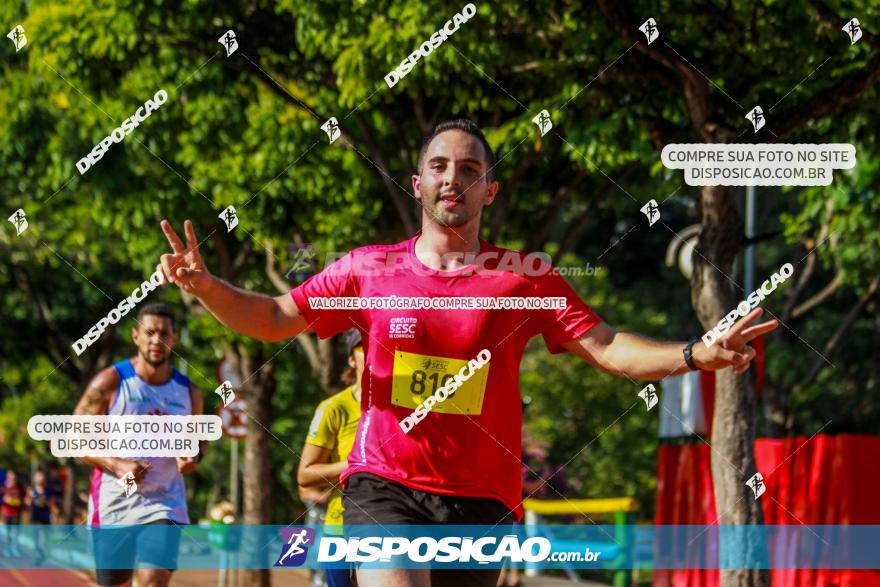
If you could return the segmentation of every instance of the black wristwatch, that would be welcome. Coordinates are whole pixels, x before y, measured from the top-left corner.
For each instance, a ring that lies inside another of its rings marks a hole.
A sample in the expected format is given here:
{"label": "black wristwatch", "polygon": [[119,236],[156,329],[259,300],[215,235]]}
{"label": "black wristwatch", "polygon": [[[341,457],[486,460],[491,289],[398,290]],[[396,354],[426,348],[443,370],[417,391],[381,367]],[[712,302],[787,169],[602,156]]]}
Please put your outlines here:
{"label": "black wristwatch", "polygon": [[694,337],[688,342],[686,346],[683,350],[684,359],[688,367],[692,370],[696,371],[698,368],[695,364],[693,360],[692,353],[692,349],[693,345],[699,341],[699,337]]}

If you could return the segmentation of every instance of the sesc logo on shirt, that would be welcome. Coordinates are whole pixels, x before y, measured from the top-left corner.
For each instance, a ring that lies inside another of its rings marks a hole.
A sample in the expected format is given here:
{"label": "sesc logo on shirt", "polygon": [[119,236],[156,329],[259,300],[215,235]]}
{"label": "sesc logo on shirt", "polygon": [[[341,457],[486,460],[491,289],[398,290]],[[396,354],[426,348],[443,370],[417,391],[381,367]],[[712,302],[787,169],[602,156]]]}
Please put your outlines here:
{"label": "sesc logo on shirt", "polygon": [[391,318],[389,325],[389,338],[394,339],[401,339],[405,338],[410,339],[414,339],[418,323],[418,319],[414,317],[400,317],[396,318]]}

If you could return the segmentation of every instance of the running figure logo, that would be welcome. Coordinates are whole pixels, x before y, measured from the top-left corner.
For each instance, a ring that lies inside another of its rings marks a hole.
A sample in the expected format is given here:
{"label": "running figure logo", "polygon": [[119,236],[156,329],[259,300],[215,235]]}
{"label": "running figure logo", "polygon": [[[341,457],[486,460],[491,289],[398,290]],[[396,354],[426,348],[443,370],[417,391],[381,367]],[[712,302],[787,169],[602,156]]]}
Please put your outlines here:
{"label": "running figure logo", "polygon": [[757,133],[765,124],[765,119],[761,107],[757,105],[744,117],[752,123],[754,128],[754,132]]}
{"label": "running figure logo", "polygon": [[237,40],[234,31],[230,28],[219,40],[218,38],[218,43],[224,46],[227,56],[228,57],[237,50],[238,46]]}
{"label": "running figure logo", "polygon": [[653,18],[649,18],[638,28],[646,37],[649,46],[655,39],[659,38],[659,31],[657,27],[656,22]]}
{"label": "running figure logo", "polygon": [[129,497],[137,491],[137,484],[135,480],[134,474],[131,472],[127,472],[126,475],[118,479],[118,483],[120,484],[124,491],[125,497]]}
{"label": "running figure logo", "polygon": [[532,120],[538,127],[542,137],[550,130],[553,128],[552,121],[548,112],[545,108],[539,112]]}
{"label": "running figure logo", "polygon": [[638,396],[644,400],[649,411],[656,405],[658,401],[658,397],[656,393],[656,390],[653,384],[649,384],[639,392]]}
{"label": "running figure logo", "polygon": [[27,40],[24,29],[21,25],[16,25],[7,35],[8,38],[13,41],[16,49],[16,53],[27,44]]}
{"label": "running figure logo", "polygon": [[336,118],[331,116],[322,126],[321,124],[321,129],[325,131],[329,138],[330,145],[340,136],[341,132]]}
{"label": "running figure logo", "polygon": [[852,18],[842,29],[849,37],[851,41],[851,45],[854,44],[861,39],[862,35],[862,31],[859,22],[857,18]]}
{"label": "running figure logo", "polygon": [[647,218],[649,222],[649,227],[653,225],[660,218],[660,214],[659,207],[655,200],[652,199],[640,209],[642,213],[644,213]]}
{"label": "running figure logo", "polygon": [[218,217],[223,220],[227,227],[227,232],[230,232],[238,225],[239,221],[234,206],[230,205],[221,213]]}
{"label": "running figure logo", "polygon": [[235,394],[232,387],[231,383],[226,379],[214,392],[219,395],[223,402],[223,406],[226,407],[235,399]]}
{"label": "running figure logo", "polygon": [[763,477],[760,472],[756,472],[754,476],[748,480],[745,484],[752,489],[756,501],[766,490],[766,486],[763,482]]}
{"label": "running figure logo", "polygon": [[289,270],[285,273],[285,278],[289,280],[293,279],[298,274],[304,274],[307,272],[313,272],[315,267],[315,260],[317,253],[312,244],[306,243],[298,248],[292,258],[292,265]]}
{"label": "running figure logo", "polygon": [[305,562],[308,550],[307,546],[313,544],[315,531],[313,528],[281,528],[279,532],[284,543],[280,558],[274,564],[275,567],[299,567]]}
{"label": "running figure logo", "polygon": [[8,221],[12,223],[16,227],[17,236],[22,234],[28,227],[28,223],[27,221],[25,212],[20,208],[8,218]]}

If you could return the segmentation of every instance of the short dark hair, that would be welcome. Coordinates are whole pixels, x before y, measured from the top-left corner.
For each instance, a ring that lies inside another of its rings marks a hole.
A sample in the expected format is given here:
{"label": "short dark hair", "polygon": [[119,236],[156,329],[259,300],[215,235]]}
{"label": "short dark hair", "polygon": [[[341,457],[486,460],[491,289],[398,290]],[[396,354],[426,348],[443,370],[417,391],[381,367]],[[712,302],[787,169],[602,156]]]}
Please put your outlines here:
{"label": "short dark hair", "polygon": [[176,330],[175,326],[176,322],[175,316],[171,308],[167,305],[163,303],[150,303],[140,309],[137,315],[137,320],[139,324],[142,324],[144,316],[151,315],[167,318],[171,321],[172,330]]}
{"label": "short dark hair", "polygon": [[482,146],[484,151],[488,167],[485,171],[486,181],[490,182],[494,180],[494,169],[496,162],[494,152],[489,144],[480,128],[473,121],[463,118],[459,118],[442,122],[435,127],[424,139],[420,150],[417,168],[420,174],[422,167],[422,161],[427,150],[433,139],[438,135],[444,132],[452,130],[458,130],[469,134],[478,139]]}

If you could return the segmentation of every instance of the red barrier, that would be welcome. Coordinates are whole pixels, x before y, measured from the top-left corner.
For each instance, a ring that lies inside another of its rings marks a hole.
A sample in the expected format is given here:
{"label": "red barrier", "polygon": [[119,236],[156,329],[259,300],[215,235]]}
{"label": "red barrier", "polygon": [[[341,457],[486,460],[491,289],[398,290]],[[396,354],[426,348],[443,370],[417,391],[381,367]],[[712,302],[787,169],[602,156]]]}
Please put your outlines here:
{"label": "red barrier", "polygon": [[[818,435],[783,439],[758,439],[755,446],[758,470],[762,473],[767,490],[760,498],[766,525],[805,524],[809,525],[880,524],[880,502],[876,499],[880,486],[880,468],[876,464],[876,455],[880,453],[880,436],[858,435]],[[658,457],[658,480],[655,525],[713,525],[718,523],[711,477],[711,449],[706,443],[699,442],[681,446],[661,445]],[[880,571],[818,570],[772,570],[773,586],[790,587],[880,587]],[[714,587],[720,584],[718,570],[694,570],[655,571],[653,584],[657,587]],[[696,567],[706,558],[717,557],[717,553],[690,553]]]}

